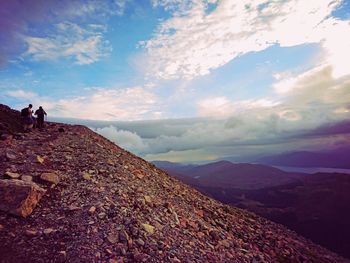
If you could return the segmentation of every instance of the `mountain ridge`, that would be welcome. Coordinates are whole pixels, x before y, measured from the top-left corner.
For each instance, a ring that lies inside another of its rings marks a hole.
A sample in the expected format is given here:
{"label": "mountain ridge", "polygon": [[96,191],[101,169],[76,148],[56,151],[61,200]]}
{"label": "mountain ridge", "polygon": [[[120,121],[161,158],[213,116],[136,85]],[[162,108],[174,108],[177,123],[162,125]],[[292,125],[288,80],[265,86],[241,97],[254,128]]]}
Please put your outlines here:
{"label": "mountain ridge", "polygon": [[[14,216],[4,211],[0,211],[0,246],[1,262],[173,262],[331,262],[347,262],[347,260],[297,235],[292,231],[249,212],[222,204],[187,186],[153,165],[123,149],[105,138],[83,126],[54,123],[47,123],[44,132],[34,131],[27,134],[18,133],[16,137],[8,137],[0,143],[0,180],[6,181],[17,180],[29,180],[43,188],[46,192],[31,214],[25,218]],[[43,174],[56,174],[55,181],[45,181]],[[17,174],[19,179],[8,179],[9,174]]]}
{"label": "mountain ridge", "polygon": [[256,189],[270,187],[298,181],[307,174],[302,173],[288,172],[283,171],[277,168],[261,164],[241,163],[234,163],[223,160],[201,165],[183,165],[175,163],[165,162],[153,162],[155,165],[168,171],[172,174],[175,174],[179,177],[187,182],[193,181],[197,186],[208,187],[233,188],[237,188],[238,185],[240,189]]}

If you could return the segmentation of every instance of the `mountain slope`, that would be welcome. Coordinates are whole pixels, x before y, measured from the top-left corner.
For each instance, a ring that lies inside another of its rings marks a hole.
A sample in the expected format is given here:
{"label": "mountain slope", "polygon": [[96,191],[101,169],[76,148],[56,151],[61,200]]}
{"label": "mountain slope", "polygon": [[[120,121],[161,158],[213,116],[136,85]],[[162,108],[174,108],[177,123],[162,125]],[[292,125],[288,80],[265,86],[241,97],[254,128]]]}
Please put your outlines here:
{"label": "mountain slope", "polygon": [[[265,205],[251,206],[248,203],[246,208],[274,221],[281,223],[294,230],[306,237],[350,259],[350,196],[349,192],[350,184],[350,175],[346,174],[330,173],[317,173],[312,175],[305,177],[302,183],[281,187],[266,189],[262,191],[246,195],[245,197]],[[268,201],[272,199],[278,200],[278,206]]]}
{"label": "mountain slope", "polygon": [[[246,182],[241,180],[233,180],[229,177],[241,173],[240,177],[249,176],[249,170],[259,174],[259,169],[253,169],[261,166],[247,164],[243,166],[250,169],[242,169],[227,162],[219,162],[210,164],[197,166],[194,173],[192,172],[193,168],[186,170],[185,166],[166,164],[166,170],[174,176],[202,192],[222,202],[246,209],[276,222],[280,223],[310,239],[350,259],[350,194],[348,190],[350,186],[350,175],[337,173],[319,173],[307,175],[302,175],[295,180],[274,186],[263,181],[266,175],[262,172],[258,178],[257,188],[247,188]],[[211,184],[203,184],[202,177],[211,176]],[[275,172],[274,168],[269,169],[265,168],[265,172]],[[280,171],[278,176],[284,176],[284,172]],[[271,174],[266,176],[271,179]],[[221,172],[221,176],[216,175]],[[236,171],[232,172],[236,167]]]}
{"label": "mountain slope", "polygon": [[[0,211],[0,262],[203,262],[346,262],[346,260],[321,247],[316,245],[281,226],[248,212],[227,206],[203,195],[168,175],[151,164],[133,155],[83,126],[75,126],[50,123],[44,133],[35,131],[19,139],[0,142],[0,179],[5,181],[5,171],[19,174],[22,180],[31,176],[32,180],[46,189],[46,193],[31,215],[26,218],[16,217]],[[42,173],[48,172],[57,174],[60,180],[58,184],[51,184],[42,180]]]}
{"label": "mountain slope", "polygon": [[12,109],[5,105],[1,104],[0,105],[0,136],[4,134],[12,134],[20,132],[24,131],[23,130],[21,122],[20,113],[21,112]]}

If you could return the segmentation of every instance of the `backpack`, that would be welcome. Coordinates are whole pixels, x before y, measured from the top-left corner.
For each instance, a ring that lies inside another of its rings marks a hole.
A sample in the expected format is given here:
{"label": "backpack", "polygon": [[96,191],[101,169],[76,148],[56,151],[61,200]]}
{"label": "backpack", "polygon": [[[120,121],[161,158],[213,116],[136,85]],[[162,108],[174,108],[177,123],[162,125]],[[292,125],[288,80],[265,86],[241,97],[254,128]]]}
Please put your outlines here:
{"label": "backpack", "polygon": [[21,111],[21,116],[23,117],[27,117],[29,115],[28,108],[23,108]]}

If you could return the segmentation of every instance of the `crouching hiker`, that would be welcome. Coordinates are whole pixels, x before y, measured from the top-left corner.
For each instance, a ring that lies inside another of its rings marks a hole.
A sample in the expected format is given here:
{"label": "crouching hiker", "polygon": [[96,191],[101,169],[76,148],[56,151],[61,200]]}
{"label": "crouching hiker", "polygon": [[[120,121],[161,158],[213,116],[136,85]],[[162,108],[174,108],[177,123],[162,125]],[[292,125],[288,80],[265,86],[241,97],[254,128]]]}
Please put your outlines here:
{"label": "crouching hiker", "polygon": [[41,105],[39,108],[39,109],[36,110],[34,115],[38,116],[37,117],[37,128],[41,131],[44,126],[44,116],[48,114],[44,110]]}

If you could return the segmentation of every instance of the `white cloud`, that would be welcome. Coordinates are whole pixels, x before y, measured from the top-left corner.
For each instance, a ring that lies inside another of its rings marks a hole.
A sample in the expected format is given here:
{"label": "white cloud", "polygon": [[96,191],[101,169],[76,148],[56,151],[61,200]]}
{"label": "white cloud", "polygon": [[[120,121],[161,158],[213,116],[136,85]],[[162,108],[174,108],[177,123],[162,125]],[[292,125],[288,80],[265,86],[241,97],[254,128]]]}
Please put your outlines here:
{"label": "white cloud", "polygon": [[165,10],[170,11],[176,11],[178,12],[183,11],[191,7],[192,0],[153,0],[151,1],[154,8],[155,7],[163,7]]}
{"label": "white cloud", "polygon": [[158,119],[161,113],[157,107],[157,96],[143,87],[130,87],[132,88],[118,89],[105,89],[99,88],[92,89],[86,92],[85,96],[81,96],[57,100],[51,98],[39,96],[39,95],[29,91],[21,90],[17,90],[6,92],[6,96],[14,97],[21,100],[24,103],[32,103],[36,107],[41,104],[51,116],[97,120],[123,120],[127,121],[131,120],[148,119]]}
{"label": "white cloud", "polygon": [[64,23],[58,23],[55,27],[54,35],[47,37],[25,37],[24,39],[28,46],[28,50],[23,54],[31,57],[35,60],[56,60],[62,58],[72,58],[76,64],[82,65],[94,63],[111,52],[111,47],[108,41],[104,40],[101,33],[101,27],[96,27],[96,25],[92,25],[86,28],[85,28],[73,23],[66,22]]}
{"label": "white cloud", "polygon": [[90,0],[86,0],[82,1],[78,0],[79,1],[69,1],[65,4],[69,7],[62,11],[64,15],[74,17],[86,17],[88,16],[96,18],[103,17],[107,17],[115,15],[120,16],[124,14],[125,9],[127,0],[118,0],[106,1]]}
{"label": "white cloud", "polygon": [[233,104],[226,98],[224,97],[217,97],[213,98],[210,98],[204,99],[198,102],[197,104],[198,112],[199,116],[216,117],[226,117],[232,115],[234,108]]}
{"label": "white cloud", "polygon": [[146,160],[153,161],[155,160],[160,161],[181,162],[182,163],[191,163],[201,161],[214,161],[216,160],[220,157],[212,153],[209,153],[200,149],[196,150],[174,151],[170,151],[166,153],[152,154],[146,154],[144,157]]}
{"label": "white cloud", "polygon": [[[331,12],[340,4],[342,0],[313,0],[305,1],[301,0],[273,1],[260,0],[252,1],[248,0],[242,1],[225,0],[219,1],[216,8],[212,12],[206,13],[207,6],[205,1],[196,0],[191,2],[190,9],[185,12],[174,12],[171,18],[161,23],[153,38],[142,43],[147,50],[149,67],[149,74],[163,79],[190,78],[207,74],[212,70],[224,65],[233,59],[249,52],[255,52],[263,50],[275,44],[285,47],[298,45],[306,43],[320,43],[333,59],[332,63],[341,59],[341,53],[347,50],[348,44],[338,44],[344,40],[345,32],[348,32],[350,27],[347,21],[338,21],[330,16]],[[158,5],[162,5],[173,8],[177,6],[177,1],[153,1]],[[335,48],[342,47],[340,52]]]}
{"label": "white cloud", "polygon": [[85,119],[106,120],[136,120],[146,118],[152,118],[154,108],[157,102],[157,98],[152,92],[148,91],[141,87],[135,87],[118,90],[112,89],[101,89],[93,90],[92,93],[85,96],[78,97],[71,99],[64,99],[60,100],[55,104],[59,110],[56,115],[63,117],[72,117]]}
{"label": "white cloud", "polygon": [[[321,125],[344,120],[350,113],[339,112],[335,115],[333,111],[321,106],[316,110],[312,107],[299,109],[291,108],[285,105],[272,108],[249,109],[229,118],[217,120],[213,119],[171,120],[149,121],[110,124],[115,126],[115,130],[108,126],[100,130],[106,129],[103,135],[129,150],[150,160],[163,160],[185,162],[207,161],[234,155],[238,159],[250,155],[275,153],[281,151],[287,151],[305,149],[310,150],[331,147],[346,139],[346,135],[333,136],[321,138],[317,137],[313,138],[309,136],[303,139],[302,132],[315,130]],[[319,115],[324,115],[323,119],[319,119]],[[123,131],[129,131],[125,135]],[[103,125],[96,123],[97,126]]]}
{"label": "white cloud", "polygon": [[92,129],[94,130],[98,133],[114,142],[121,147],[122,147],[132,152],[141,152],[147,147],[140,136],[139,136],[134,132],[127,131],[123,130],[119,130],[115,127],[113,126],[109,126],[107,127]]}
{"label": "white cloud", "polygon": [[333,112],[338,108],[347,108],[350,103],[350,74],[341,78],[333,78],[333,67],[329,65],[327,66],[321,66],[292,77],[282,80],[274,85],[275,90],[282,95],[283,104],[288,105],[295,110],[315,110],[319,115],[319,119],[322,121],[325,115],[332,119]]}
{"label": "white cloud", "polygon": [[231,101],[225,97],[211,97],[198,101],[197,106],[197,112],[199,116],[204,117],[226,118],[231,116],[237,113],[248,110],[253,110],[267,108],[271,108],[276,106],[280,104],[280,102],[267,98],[256,99],[235,101]]}
{"label": "white cloud", "polygon": [[[194,161],[201,161],[216,157],[222,158],[235,155],[239,158],[246,155],[261,153],[266,154],[303,149],[308,150],[336,147],[339,143],[349,139],[347,135],[331,135],[320,138],[308,136],[304,139],[302,134],[327,124],[340,122],[350,118],[350,76],[339,79],[334,79],[331,66],[317,68],[293,77],[296,79],[286,92],[288,96],[282,96],[279,101],[273,100],[268,98],[256,100],[230,101],[227,97],[218,97],[210,98],[197,102],[198,110],[201,116],[219,117],[226,116],[226,118],[216,119],[207,119],[168,121],[162,121],[142,124],[138,129],[132,128],[133,132],[140,136],[146,147],[137,152],[149,160]],[[152,136],[146,135],[143,131],[153,130]],[[122,128],[127,130],[127,124]]]}
{"label": "white cloud", "polygon": [[[304,90],[305,86],[310,85],[308,84],[317,82],[317,85],[327,85],[332,79],[332,70],[331,66],[327,65],[328,66],[323,65],[318,67],[313,68],[305,72],[298,74],[293,74],[289,72],[284,72],[277,75],[276,79],[280,81],[273,84],[273,88],[276,93],[281,94],[286,94],[297,91]],[[314,79],[315,74],[317,75],[318,79]]]}
{"label": "white cloud", "polygon": [[[103,54],[109,53],[106,49],[110,45],[100,36],[94,35],[91,25],[86,21],[94,21],[95,25],[100,27],[107,22],[111,16],[120,16],[124,14],[127,0],[98,1],[96,0],[64,0],[26,1],[2,0],[0,3],[0,9],[3,10],[0,17],[1,31],[0,64],[4,64],[20,54],[24,52],[23,47],[27,44],[30,48],[27,54],[32,55],[34,59],[55,59],[69,56],[69,54],[64,54],[64,49],[71,46],[76,45],[75,50],[72,55],[76,63],[84,64],[96,61],[97,57],[101,58]],[[78,24],[86,30],[85,34],[80,40],[75,34],[76,32],[65,33],[56,28],[52,28],[52,25],[56,25],[63,21],[68,21],[65,23]],[[90,46],[79,44],[78,46],[78,41],[88,41]],[[78,52],[77,48],[82,48],[81,52]],[[97,33],[97,27],[94,32]],[[57,56],[54,52],[58,52]]]}
{"label": "white cloud", "polygon": [[8,91],[6,94],[11,97],[19,99],[32,99],[36,97],[36,94],[32,92],[23,90],[21,89],[18,90]]}
{"label": "white cloud", "polygon": [[329,122],[342,120],[350,117],[348,111],[350,103],[350,75],[337,79],[333,77],[333,67],[329,65],[323,65],[299,74],[283,73],[277,74],[286,77],[275,83],[273,87],[277,93],[275,98],[262,98],[254,100],[239,100],[235,101],[231,100],[226,97],[207,98],[198,102],[197,107],[198,114],[203,117],[218,117],[241,116],[242,121],[255,123],[256,122],[264,122],[272,116],[278,117],[279,126],[284,128],[285,130],[310,129]]}
{"label": "white cloud", "polygon": [[37,107],[42,106],[46,111],[50,112],[51,117],[52,115],[52,111],[56,106],[56,102],[50,98],[41,96],[36,93],[29,90],[19,89],[15,89],[10,91],[5,92],[5,96],[9,97],[16,98],[17,102],[17,106],[19,110],[20,109],[29,104],[29,103],[33,105],[34,109],[39,108]]}
{"label": "white cloud", "polygon": [[323,27],[322,30],[327,34],[322,44],[326,52],[325,58],[326,62],[331,65],[333,69],[332,74],[333,78],[338,78],[350,74],[350,69],[349,65],[350,57],[350,37],[343,37],[350,35],[350,21],[339,21],[335,19],[329,19],[323,23]]}

